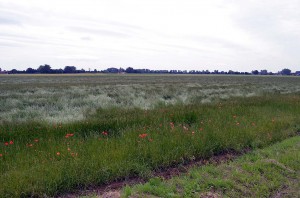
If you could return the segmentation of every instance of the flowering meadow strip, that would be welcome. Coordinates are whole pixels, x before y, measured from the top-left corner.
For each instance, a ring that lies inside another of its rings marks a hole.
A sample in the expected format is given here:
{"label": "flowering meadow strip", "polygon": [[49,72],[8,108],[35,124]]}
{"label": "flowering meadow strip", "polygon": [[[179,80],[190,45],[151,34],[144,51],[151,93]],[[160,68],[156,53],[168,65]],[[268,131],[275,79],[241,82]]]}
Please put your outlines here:
{"label": "flowering meadow strip", "polygon": [[132,109],[121,109],[97,110],[95,114],[84,121],[64,124],[60,123],[54,124],[33,122],[23,123],[5,123],[0,126],[0,178],[3,182],[0,186],[0,197],[41,196],[54,196],[60,193],[77,188],[85,188],[135,176],[146,178],[151,177],[151,171],[181,164],[200,158],[205,158],[229,150],[241,150],[249,147],[254,148],[268,145],[294,135],[300,130],[300,95],[274,96],[267,97],[238,98],[228,101],[211,104],[202,104],[163,106],[152,110]]}

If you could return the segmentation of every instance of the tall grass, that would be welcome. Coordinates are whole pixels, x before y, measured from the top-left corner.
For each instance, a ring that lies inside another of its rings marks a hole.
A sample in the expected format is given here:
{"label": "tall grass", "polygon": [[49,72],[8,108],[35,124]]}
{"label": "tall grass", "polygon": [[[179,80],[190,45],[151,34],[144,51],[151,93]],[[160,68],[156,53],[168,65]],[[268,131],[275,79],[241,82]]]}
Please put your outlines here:
{"label": "tall grass", "polygon": [[209,103],[234,97],[243,97],[262,96],[265,94],[275,94],[300,93],[300,77],[232,76],[216,76],[194,75],[84,75],[57,75],[39,76],[33,75],[22,76],[8,75],[0,77],[0,123],[7,121],[11,122],[44,121],[54,123],[61,122],[65,123],[84,120],[89,114],[93,114],[96,109],[100,108],[104,109],[117,108],[131,108],[152,109],[161,104],[184,104]]}
{"label": "tall grass", "polygon": [[81,121],[68,123],[28,122],[13,123],[4,121],[0,126],[0,166],[1,174],[0,197],[35,196],[52,196],[62,192],[69,191],[75,188],[84,188],[134,176],[147,178],[151,176],[151,171],[187,162],[199,158],[205,158],[214,154],[230,150],[235,150],[239,151],[245,148],[251,148],[262,147],[296,134],[299,129],[300,95],[271,95],[262,97],[240,98],[234,98],[227,101],[205,104],[194,103],[187,105],[182,104],[170,105],[162,105],[150,110],[144,110],[139,108],[121,109],[123,108],[97,109]]}

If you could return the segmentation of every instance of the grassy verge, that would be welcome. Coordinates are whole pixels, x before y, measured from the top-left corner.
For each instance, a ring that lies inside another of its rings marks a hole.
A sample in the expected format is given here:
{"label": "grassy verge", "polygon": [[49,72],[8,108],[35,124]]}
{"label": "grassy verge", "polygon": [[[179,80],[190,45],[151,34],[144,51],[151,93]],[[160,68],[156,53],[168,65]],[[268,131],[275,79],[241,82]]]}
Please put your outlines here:
{"label": "grassy verge", "polygon": [[255,151],[227,164],[215,165],[208,165],[191,169],[188,174],[179,177],[175,177],[169,180],[164,181],[159,178],[152,178],[148,183],[131,187],[125,187],[123,190],[123,197],[300,197],[300,137],[297,136],[263,149]]}
{"label": "grassy verge", "polygon": [[268,145],[294,135],[299,128],[300,118],[300,95],[285,95],[234,99],[222,103],[202,105],[202,104],[162,106],[153,110],[127,109],[119,109],[99,110],[85,121],[73,123],[52,125],[45,123],[3,123],[0,127],[0,180],[4,181],[0,187],[0,197],[38,196],[53,196],[66,191],[70,191],[75,188],[85,188],[135,176],[147,178],[151,177],[151,171],[187,162],[197,158],[203,158],[228,150],[241,150],[248,147],[254,148]]}

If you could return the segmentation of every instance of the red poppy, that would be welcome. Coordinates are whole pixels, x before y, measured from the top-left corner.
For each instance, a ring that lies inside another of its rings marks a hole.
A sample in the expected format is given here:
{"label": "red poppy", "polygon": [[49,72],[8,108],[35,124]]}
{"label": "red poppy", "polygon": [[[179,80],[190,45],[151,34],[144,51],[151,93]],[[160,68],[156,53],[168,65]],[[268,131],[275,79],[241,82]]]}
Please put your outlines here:
{"label": "red poppy", "polygon": [[4,155],[0,153],[0,157],[2,157]]}
{"label": "red poppy", "polygon": [[67,135],[66,133],[65,138],[68,138],[74,136],[74,134],[72,133],[68,134]]}
{"label": "red poppy", "polygon": [[4,145],[7,146],[10,144],[7,142],[5,142]]}
{"label": "red poppy", "polygon": [[15,143],[12,141],[10,141],[9,144],[11,144],[11,145]]}
{"label": "red poppy", "polygon": [[108,136],[108,132],[104,131],[101,133],[106,136],[107,134]]}
{"label": "red poppy", "polygon": [[140,134],[139,137],[141,138],[145,138],[148,134],[144,133],[145,134]]}

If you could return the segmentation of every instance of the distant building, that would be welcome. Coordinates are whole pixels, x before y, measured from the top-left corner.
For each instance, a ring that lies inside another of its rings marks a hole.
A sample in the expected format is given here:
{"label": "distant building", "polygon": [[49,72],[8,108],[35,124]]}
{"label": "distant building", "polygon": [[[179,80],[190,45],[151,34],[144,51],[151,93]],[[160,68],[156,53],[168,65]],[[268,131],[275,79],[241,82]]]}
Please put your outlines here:
{"label": "distant building", "polygon": [[296,76],[300,76],[300,71],[296,71],[295,74]]}

